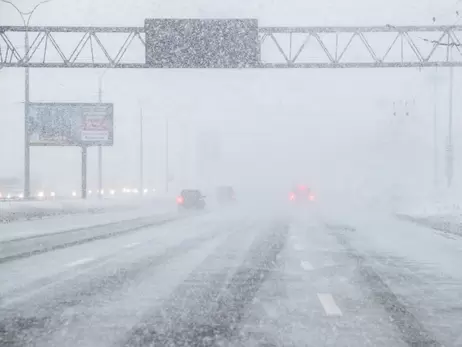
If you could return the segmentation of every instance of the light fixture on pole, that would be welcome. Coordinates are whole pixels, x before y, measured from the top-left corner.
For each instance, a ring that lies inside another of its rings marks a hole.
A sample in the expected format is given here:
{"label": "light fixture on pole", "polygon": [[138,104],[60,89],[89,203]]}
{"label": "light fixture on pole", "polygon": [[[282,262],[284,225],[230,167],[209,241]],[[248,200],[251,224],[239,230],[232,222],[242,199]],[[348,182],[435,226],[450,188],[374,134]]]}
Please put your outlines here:
{"label": "light fixture on pole", "polygon": [[[30,148],[29,144],[28,121],[28,117],[30,98],[30,89],[29,68],[27,65],[25,68],[25,100],[24,111],[25,115],[24,120],[24,194],[24,198],[27,199],[30,197]],[[30,48],[29,45],[28,30],[31,18],[35,11],[42,5],[52,0],[46,0],[39,3],[29,12],[24,12],[19,9],[14,3],[8,0],[0,0],[2,2],[10,5],[17,11],[21,18],[23,22],[25,29],[25,52],[23,62],[28,64],[29,58],[29,52]],[[26,16],[28,17],[26,21]]]}

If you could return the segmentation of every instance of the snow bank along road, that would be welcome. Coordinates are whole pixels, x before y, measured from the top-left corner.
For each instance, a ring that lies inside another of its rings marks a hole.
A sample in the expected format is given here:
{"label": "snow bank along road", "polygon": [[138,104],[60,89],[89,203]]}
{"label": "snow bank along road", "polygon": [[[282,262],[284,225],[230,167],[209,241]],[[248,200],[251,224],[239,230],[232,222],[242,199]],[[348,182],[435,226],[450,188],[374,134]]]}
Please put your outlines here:
{"label": "snow bank along road", "polygon": [[[47,251],[5,259],[0,265],[0,346],[342,346],[462,346],[462,270],[462,239],[437,234],[434,230],[378,214],[367,213],[348,218],[326,213],[292,211],[280,213],[233,208],[183,216],[155,222],[107,225],[105,237],[96,237],[85,242],[69,241],[66,247],[52,247]],[[100,235],[100,226],[93,233]]]}
{"label": "snow bank along road", "polygon": [[151,206],[162,207],[168,204],[168,199],[160,197],[151,197],[142,199],[132,198],[109,199],[99,200],[86,200],[88,201],[78,200],[24,201],[0,202],[0,223],[7,223],[26,220],[33,220],[54,217],[62,215],[87,214],[96,214],[108,212],[120,212],[138,209],[140,206],[150,204]]}

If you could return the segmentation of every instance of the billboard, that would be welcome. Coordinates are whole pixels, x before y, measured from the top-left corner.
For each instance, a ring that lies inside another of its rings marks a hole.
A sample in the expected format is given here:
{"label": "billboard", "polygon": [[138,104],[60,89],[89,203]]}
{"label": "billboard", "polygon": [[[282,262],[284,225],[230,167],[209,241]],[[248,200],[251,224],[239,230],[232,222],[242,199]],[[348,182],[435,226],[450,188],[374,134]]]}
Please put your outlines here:
{"label": "billboard", "polygon": [[145,23],[146,43],[146,64],[152,68],[241,68],[258,67],[260,60],[260,46],[258,34],[258,20],[252,19],[146,19]]}
{"label": "billboard", "polygon": [[113,104],[99,103],[95,104],[81,103],[30,103],[28,114],[27,127],[29,138],[29,144],[32,146],[93,146],[98,145],[109,146],[113,146]]}

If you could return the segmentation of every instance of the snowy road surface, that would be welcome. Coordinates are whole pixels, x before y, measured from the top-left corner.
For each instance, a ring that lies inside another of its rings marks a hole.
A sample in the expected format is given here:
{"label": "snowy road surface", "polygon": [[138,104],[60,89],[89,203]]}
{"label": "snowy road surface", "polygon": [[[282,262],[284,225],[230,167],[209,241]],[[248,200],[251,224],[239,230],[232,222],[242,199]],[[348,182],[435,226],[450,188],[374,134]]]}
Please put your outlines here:
{"label": "snowy road surface", "polygon": [[291,211],[281,212],[236,208],[160,219],[156,216],[128,223],[111,224],[88,231],[99,237],[87,238],[85,242],[75,242],[75,234],[47,234],[47,242],[53,245],[45,252],[24,254],[32,245],[27,238],[20,252],[4,244],[3,252],[13,255],[0,263],[0,346],[283,346],[462,346],[462,239],[439,234],[433,230],[383,215],[349,218],[327,213]]}

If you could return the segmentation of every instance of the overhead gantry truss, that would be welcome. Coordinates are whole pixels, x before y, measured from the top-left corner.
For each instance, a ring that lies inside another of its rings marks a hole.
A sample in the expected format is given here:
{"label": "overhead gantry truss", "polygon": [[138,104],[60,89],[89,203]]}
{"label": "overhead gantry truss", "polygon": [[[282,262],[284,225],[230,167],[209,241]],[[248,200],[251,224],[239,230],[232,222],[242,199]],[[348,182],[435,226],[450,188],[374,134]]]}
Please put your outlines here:
{"label": "overhead gantry truss", "polygon": [[[331,68],[436,67],[462,66],[462,26],[387,26],[369,27],[259,27],[260,62],[251,68]],[[149,68],[145,60],[146,52],[145,27],[29,27],[5,26],[0,28],[0,67],[71,68]],[[25,33],[29,37],[29,51],[25,46]]]}
{"label": "overhead gantry truss", "polygon": [[[143,27],[28,27],[0,27],[0,63],[7,67],[74,68],[144,68],[145,44]],[[29,38],[29,53],[26,54],[24,35],[27,31]]]}

